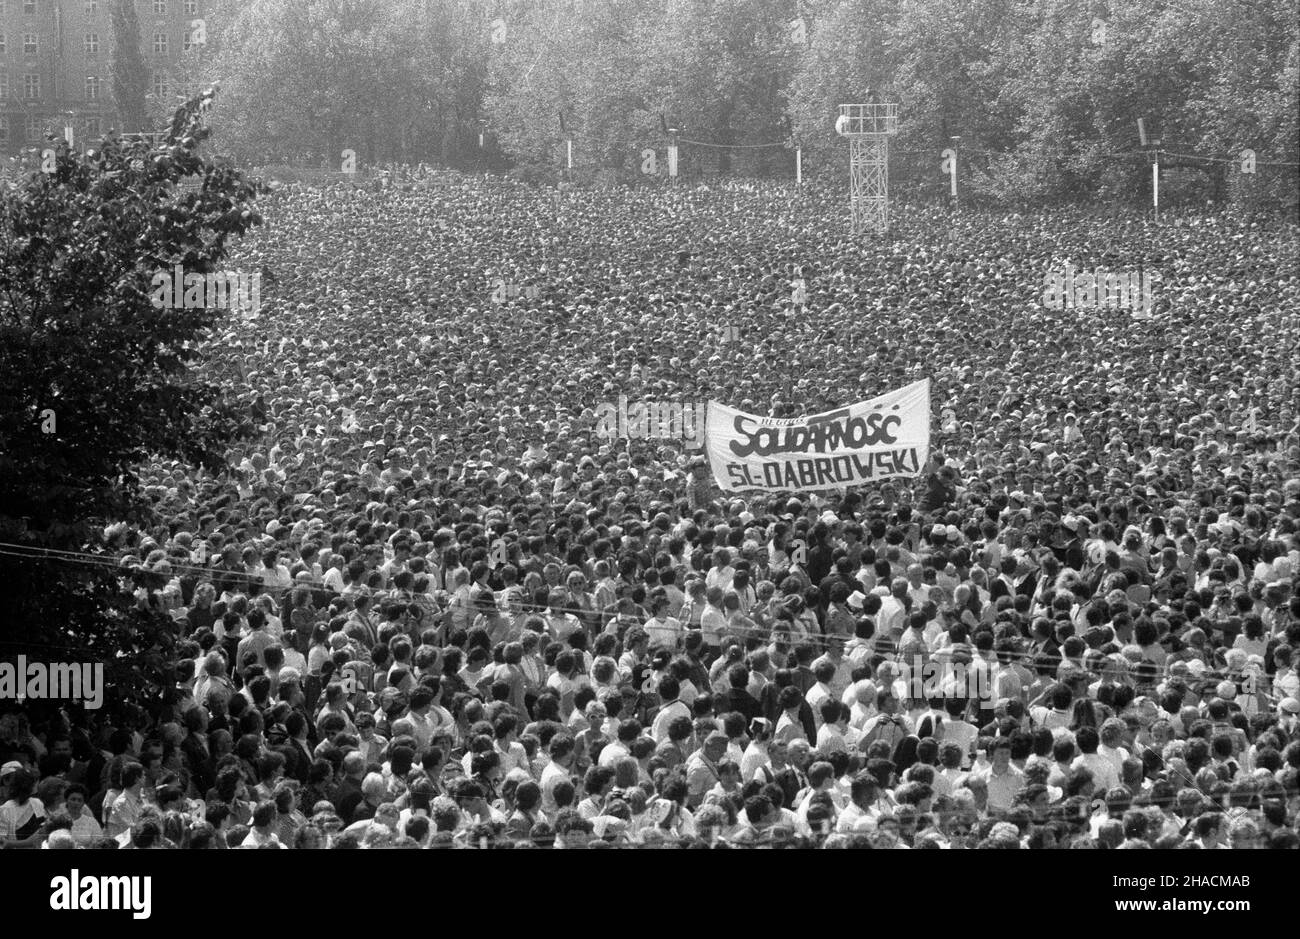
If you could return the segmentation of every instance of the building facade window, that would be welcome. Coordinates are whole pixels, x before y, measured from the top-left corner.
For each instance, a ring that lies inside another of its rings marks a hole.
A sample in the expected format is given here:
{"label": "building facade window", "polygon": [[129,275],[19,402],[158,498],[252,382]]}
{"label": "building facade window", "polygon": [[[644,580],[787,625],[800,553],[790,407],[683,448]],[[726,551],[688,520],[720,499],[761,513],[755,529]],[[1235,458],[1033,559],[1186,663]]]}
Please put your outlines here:
{"label": "building facade window", "polygon": [[198,4],[197,0],[185,0],[184,7],[184,14],[192,16],[198,14]]}
{"label": "building facade window", "polygon": [[168,51],[168,38],[166,33],[159,32],[153,34],[153,51],[155,55],[166,55]]}
{"label": "building facade window", "polygon": [[43,128],[40,117],[29,116],[25,118],[25,137],[28,142],[38,141],[42,138]]}
{"label": "building facade window", "polygon": [[25,56],[30,57],[37,55],[38,49],[38,38],[36,33],[23,33],[23,51]]}
{"label": "building facade window", "polygon": [[3,71],[0,71],[0,100],[6,100],[9,96],[9,78],[7,73]]}
{"label": "building facade window", "polygon": [[29,73],[24,75],[24,97],[28,100],[35,100],[40,98],[40,78],[39,74],[33,74]]}
{"label": "building facade window", "polygon": [[98,7],[97,0],[85,0],[84,7],[85,13],[88,15],[93,15],[97,13]]}
{"label": "building facade window", "polygon": [[23,11],[25,15],[35,15],[37,12],[37,0],[23,0]]}
{"label": "building facade window", "polygon": [[87,135],[88,139],[98,139],[101,135],[101,123],[99,118],[89,118],[87,121]]}
{"label": "building facade window", "polygon": [[97,56],[99,49],[99,37],[97,33],[86,33],[84,39],[85,54],[89,57]]}
{"label": "building facade window", "polygon": [[167,11],[167,4],[166,0],[153,0],[153,12],[157,15],[166,15]]}
{"label": "building facade window", "polygon": [[0,115],[0,146],[8,145],[9,137],[9,126],[8,117],[4,115]]}
{"label": "building facade window", "polygon": [[152,90],[155,97],[160,100],[165,99],[168,93],[168,84],[164,72],[160,70],[152,72]]}
{"label": "building facade window", "polygon": [[86,94],[87,101],[96,101],[100,99],[101,83],[101,79],[97,76],[87,76],[85,86]]}

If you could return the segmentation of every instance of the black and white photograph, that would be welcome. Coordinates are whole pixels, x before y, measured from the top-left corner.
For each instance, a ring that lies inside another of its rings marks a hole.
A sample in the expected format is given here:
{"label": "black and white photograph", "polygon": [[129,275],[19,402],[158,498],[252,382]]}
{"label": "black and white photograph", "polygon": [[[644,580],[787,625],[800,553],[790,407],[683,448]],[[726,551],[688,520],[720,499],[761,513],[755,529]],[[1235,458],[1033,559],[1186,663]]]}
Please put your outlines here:
{"label": "black and white photograph", "polygon": [[[0,880],[10,914],[169,929],[207,915],[331,928],[336,904],[385,929],[394,877],[423,905],[414,875],[431,877],[430,909],[456,908],[461,885],[494,885],[475,915],[553,916],[552,904],[607,896],[678,882],[693,895],[680,923],[755,902],[805,910],[820,894],[910,911],[923,924],[956,888],[974,912],[1003,894],[1151,926],[1165,914],[1286,916],[1289,863],[1242,850],[1300,850],[1300,0],[0,0]],[[384,850],[351,864],[325,858],[157,852]],[[834,850],[949,851],[856,863]],[[995,866],[959,851],[1019,850]],[[1042,878],[1074,884],[1033,900]],[[413,861],[396,849],[462,852]]]}

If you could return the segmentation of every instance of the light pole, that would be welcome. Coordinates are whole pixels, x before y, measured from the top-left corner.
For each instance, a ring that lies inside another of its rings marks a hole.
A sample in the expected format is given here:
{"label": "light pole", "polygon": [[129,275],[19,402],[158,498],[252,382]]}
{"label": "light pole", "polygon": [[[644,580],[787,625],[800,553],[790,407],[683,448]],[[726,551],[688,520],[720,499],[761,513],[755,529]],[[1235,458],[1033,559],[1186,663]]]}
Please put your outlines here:
{"label": "light pole", "polygon": [[668,151],[669,178],[675,181],[678,175],[678,136],[682,129],[678,126],[669,126],[661,113],[660,120],[662,131],[671,138]]}
{"label": "light pole", "polygon": [[954,208],[958,211],[960,210],[959,189],[957,179],[959,159],[960,135],[955,135],[950,137],[953,154],[953,169],[951,181],[951,192],[954,202]]}
{"label": "light pole", "polygon": [[558,113],[559,122],[562,135],[566,137],[566,181],[572,182],[573,164],[573,143],[572,136],[568,131],[563,108]]}

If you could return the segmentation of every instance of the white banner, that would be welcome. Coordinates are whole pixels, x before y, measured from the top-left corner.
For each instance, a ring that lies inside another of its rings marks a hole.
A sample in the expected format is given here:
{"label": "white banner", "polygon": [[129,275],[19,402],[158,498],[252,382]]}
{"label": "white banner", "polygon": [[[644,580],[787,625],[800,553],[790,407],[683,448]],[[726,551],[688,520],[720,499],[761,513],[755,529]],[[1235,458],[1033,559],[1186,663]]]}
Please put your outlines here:
{"label": "white banner", "polygon": [[723,492],[824,490],[843,489],[888,479],[918,476],[929,458],[930,410],[930,380],[925,379],[873,399],[817,415],[782,419],[747,414],[712,400],[707,407],[706,450],[716,482]]}

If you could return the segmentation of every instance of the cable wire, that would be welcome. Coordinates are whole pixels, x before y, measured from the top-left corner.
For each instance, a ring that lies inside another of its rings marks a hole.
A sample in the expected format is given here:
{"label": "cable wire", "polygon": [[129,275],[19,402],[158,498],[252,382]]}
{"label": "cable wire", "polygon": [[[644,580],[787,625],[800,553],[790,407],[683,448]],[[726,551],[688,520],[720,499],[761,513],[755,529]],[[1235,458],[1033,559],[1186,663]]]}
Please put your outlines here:
{"label": "cable wire", "polygon": [[[37,553],[26,554],[4,549],[24,546],[0,543],[0,555],[35,560],[62,561],[66,563],[97,564],[127,576],[135,570],[151,573],[176,575],[180,571],[196,572],[209,578],[224,574],[250,583],[254,575],[194,565],[170,564],[170,571],[153,571],[149,568],[123,568],[120,563],[100,555],[85,555],[80,560],[75,552],[61,552],[75,557],[51,557],[42,553],[48,549],[37,549]],[[838,637],[821,634],[794,634],[782,625],[786,620],[778,620],[771,628],[758,625],[747,627],[732,623],[727,625],[723,639],[758,639],[766,644],[784,635],[792,648],[809,644],[816,649],[828,649],[833,641],[845,642],[849,637]],[[527,603],[526,607],[515,612],[498,609],[504,619],[535,616],[545,619],[552,613],[571,614],[580,619],[598,615],[602,619],[601,630],[624,615],[585,607],[551,606],[537,608],[535,604]],[[994,652],[999,664],[1018,663],[1033,671],[1039,666],[1036,655],[1031,652]],[[395,590],[379,590],[364,594],[372,601],[397,597],[404,600],[426,595],[405,593]],[[877,645],[873,654],[897,655],[898,640],[880,640],[873,637]],[[1109,669],[1104,665],[1098,670],[1081,663],[1075,663],[1077,670],[1093,677],[1102,678]],[[1270,697],[1273,677],[1261,673],[1254,676],[1262,691]],[[450,616],[451,607],[447,606],[436,612],[429,628]],[[309,583],[299,582],[281,589],[288,592],[301,585],[321,589],[322,583],[315,580]],[[1150,677],[1154,680],[1173,676],[1172,663]],[[924,653],[928,661],[936,661],[946,650],[935,650]],[[1206,679],[1222,670],[1208,667]],[[680,622],[684,634],[695,627]],[[906,661],[886,659],[909,669]],[[479,615],[477,607],[471,607],[474,612],[471,622]],[[636,625],[644,627],[645,622],[636,617]],[[264,586],[262,595],[271,595]],[[939,660],[946,667],[951,662]]]}

